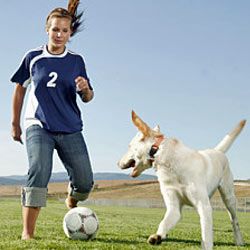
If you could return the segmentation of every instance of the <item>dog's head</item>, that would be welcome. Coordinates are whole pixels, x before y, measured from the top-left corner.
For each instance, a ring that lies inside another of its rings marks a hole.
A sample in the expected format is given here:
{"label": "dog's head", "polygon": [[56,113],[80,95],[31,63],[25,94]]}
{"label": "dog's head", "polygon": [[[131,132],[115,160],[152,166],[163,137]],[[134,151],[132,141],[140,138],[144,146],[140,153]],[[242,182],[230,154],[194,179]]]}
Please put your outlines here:
{"label": "dog's head", "polygon": [[144,122],[138,117],[134,111],[132,111],[132,120],[134,124],[139,130],[139,131],[129,144],[129,147],[127,152],[121,159],[118,163],[118,166],[123,169],[133,168],[131,175],[132,177],[136,177],[140,175],[144,170],[150,168],[152,165],[152,159],[150,159],[150,151],[155,143],[157,139],[163,137],[158,126],[156,128],[152,129]]}

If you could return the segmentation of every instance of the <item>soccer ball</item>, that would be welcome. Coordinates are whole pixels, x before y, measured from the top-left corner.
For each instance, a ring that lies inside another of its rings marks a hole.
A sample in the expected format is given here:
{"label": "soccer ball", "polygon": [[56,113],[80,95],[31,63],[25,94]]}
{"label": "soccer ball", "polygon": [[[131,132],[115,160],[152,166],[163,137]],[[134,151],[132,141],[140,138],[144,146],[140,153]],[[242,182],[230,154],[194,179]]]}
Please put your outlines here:
{"label": "soccer ball", "polygon": [[68,238],[75,240],[87,240],[94,239],[96,235],[99,228],[99,224],[98,219],[95,213],[90,209],[86,207],[75,207],[67,212],[64,217],[63,222],[63,228],[65,233]]}

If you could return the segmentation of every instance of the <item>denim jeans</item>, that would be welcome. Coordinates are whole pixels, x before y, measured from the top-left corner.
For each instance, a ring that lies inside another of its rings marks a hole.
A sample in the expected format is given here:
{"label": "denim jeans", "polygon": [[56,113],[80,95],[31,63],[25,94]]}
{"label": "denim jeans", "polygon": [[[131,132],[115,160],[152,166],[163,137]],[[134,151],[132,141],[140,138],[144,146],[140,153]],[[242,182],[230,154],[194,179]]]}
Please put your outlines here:
{"label": "denim jeans", "polygon": [[29,163],[29,168],[26,186],[22,188],[22,205],[32,207],[42,207],[46,205],[47,186],[51,176],[52,170],[54,149],[56,149],[59,157],[67,171],[69,178],[69,189],[68,191],[71,196],[80,201],[87,199],[88,196],[93,186],[93,174],[90,162],[86,145],[82,133],[78,132],[70,134],[56,133],[51,133],[37,125],[32,125],[26,129],[26,144]]}

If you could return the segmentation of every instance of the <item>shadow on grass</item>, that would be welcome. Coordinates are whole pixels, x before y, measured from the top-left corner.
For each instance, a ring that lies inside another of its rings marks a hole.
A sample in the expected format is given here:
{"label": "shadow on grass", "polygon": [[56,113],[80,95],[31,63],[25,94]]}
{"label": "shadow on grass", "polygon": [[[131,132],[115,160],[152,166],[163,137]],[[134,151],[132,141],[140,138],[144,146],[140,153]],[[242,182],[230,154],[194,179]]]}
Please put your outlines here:
{"label": "shadow on grass", "polygon": [[[148,237],[144,236],[140,237],[146,239],[142,241],[132,240],[120,239],[116,239],[108,238],[110,239],[105,238],[101,238],[99,237],[94,241],[98,242],[107,243],[121,244],[125,244],[129,245],[131,244],[136,245],[144,243],[148,243],[147,242]],[[161,245],[164,245],[171,242],[171,243],[175,243],[190,244],[197,245],[199,246],[201,244],[200,241],[192,240],[185,240],[174,238],[168,238],[165,240],[163,240]],[[150,245],[149,243],[148,245]]]}
{"label": "shadow on grass", "polygon": [[248,243],[242,246],[238,246],[233,243],[223,242],[214,242],[214,245],[217,246],[227,246],[242,247],[250,247],[250,243],[249,245]]}
{"label": "shadow on grass", "polygon": [[[189,240],[173,238],[168,238],[164,240],[163,241],[163,242],[167,242],[182,243],[192,244],[197,245],[201,245],[201,242],[197,240]],[[234,243],[230,242],[214,242],[214,246],[226,246],[230,247],[228,246],[243,247],[249,247],[250,245],[250,244],[247,243],[243,246],[236,246]]]}
{"label": "shadow on grass", "polygon": [[201,243],[200,241],[194,240],[185,239],[171,238],[165,238],[167,239],[163,240],[163,243],[166,242],[181,243],[185,243],[189,244],[200,245]]}
{"label": "shadow on grass", "polygon": [[[162,241],[162,244],[167,244],[168,242],[175,243],[186,244],[190,244],[199,246],[201,245],[201,241],[197,240],[187,239],[182,239],[170,237],[169,237]],[[250,247],[250,244],[246,243],[245,244],[244,246],[236,246],[234,243],[230,242],[214,242],[214,246],[225,246],[230,247],[228,246],[243,247]],[[145,238],[145,242],[147,241],[148,237],[144,235],[141,237]]]}
{"label": "shadow on grass", "polygon": [[140,241],[132,240],[119,239],[105,238],[98,237],[98,238],[92,241],[106,243],[122,244],[133,244],[133,245],[137,244],[141,244],[141,242]]}

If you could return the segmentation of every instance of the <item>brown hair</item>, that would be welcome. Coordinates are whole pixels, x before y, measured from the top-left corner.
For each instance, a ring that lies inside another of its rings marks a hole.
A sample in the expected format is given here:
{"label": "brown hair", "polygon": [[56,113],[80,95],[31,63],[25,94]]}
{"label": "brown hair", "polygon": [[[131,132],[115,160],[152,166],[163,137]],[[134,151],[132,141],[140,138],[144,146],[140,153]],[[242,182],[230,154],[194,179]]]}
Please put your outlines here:
{"label": "brown hair", "polygon": [[75,35],[76,33],[80,31],[79,28],[82,24],[81,18],[83,14],[83,12],[80,12],[78,15],[77,9],[80,2],[80,0],[69,0],[68,4],[68,8],[67,10],[63,8],[57,8],[51,11],[46,20],[46,25],[48,28],[50,19],[54,17],[61,18],[66,18],[70,20],[71,22],[71,28],[72,32],[71,36]]}

